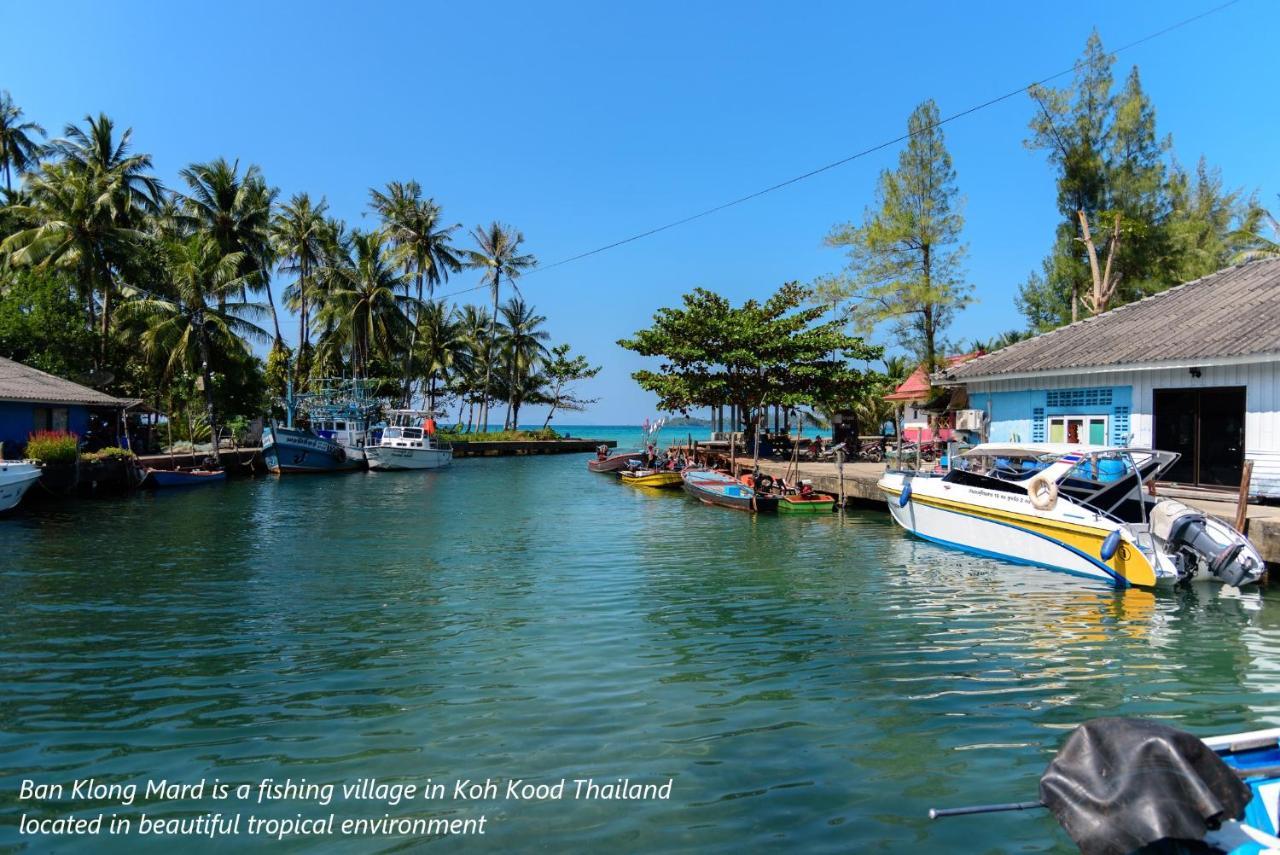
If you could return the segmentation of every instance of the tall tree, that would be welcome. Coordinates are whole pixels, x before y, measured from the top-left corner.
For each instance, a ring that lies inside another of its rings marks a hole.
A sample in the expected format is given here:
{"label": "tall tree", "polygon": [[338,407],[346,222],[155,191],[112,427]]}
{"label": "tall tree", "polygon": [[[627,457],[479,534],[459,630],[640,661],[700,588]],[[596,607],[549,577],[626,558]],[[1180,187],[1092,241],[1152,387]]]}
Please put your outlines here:
{"label": "tall tree", "polygon": [[408,276],[397,272],[390,249],[379,231],[364,233],[355,231],[350,241],[354,253],[350,263],[327,267],[320,272],[326,285],[323,300],[317,312],[317,319],[326,325],[338,339],[350,348],[353,375],[368,379],[373,357],[377,354],[390,364],[392,343],[407,338],[409,322],[407,312],[414,298],[397,293]]}
{"label": "tall tree", "polygon": [[213,238],[225,255],[239,253],[242,257],[242,273],[249,291],[266,293],[275,332],[274,348],[284,347],[270,284],[270,275],[274,257],[271,241],[271,209],[277,191],[267,185],[258,166],[250,165],[241,175],[238,163],[219,158],[211,162],[191,164],[179,173],[189,189],[182,197],[182,207],[179,218],[193,230],[200,230]]}
{"label": "tall tree", "polygon": [[326,226],[324,215],[327,209],[325,200],[313,204],[308,194],[303,192],[294,195],[277,213],[271,222],[271,240],[283,271],[297,275],[291,294],[299,312],[299,338],[294,365],[294,383],[299,386],[306,375],[310,340],[308,301],[313,272],[320,262]]}
{"label": "tall tree", "polygon": [[916,108],[908,119],[908,142],[900,154],[897,169],[881,172],[875,206],[866,212],[862,225],[848,224],[837,227],[826,237],[828,246],[848,248],[849,265],[843,288],[836,296],[851,301],[854,318],[867,330],[887,320],[927,365],[937,365],[941,357],[944,332],[956,311],[971,302],[972,289],[963,276],[962,263],[966,249],[960,242],[964,220],[951,157],[945,146],[937,105],[930,99]]}
{"label": "tall tree", "polygon": [[8,91],[0,91],[0,164],[5,171],[6,190],[12,195],[12,174],[31,171],[38,161],[43,148],[33,137],[45,135],[45,129],[37,123],[23,120],[23,111],[15,105]]}
{"label": "tall tree", "polygon": [[215,239],[201,233],[166,245],[170,297],[159,296],[127,286],[123,289],[126,300],[121,310],[125,320],[139,322],[144,328],[140,341],[144,354],[163,365],[166,378],[181,370],[197,373],[200,378],[212,441],[212,457],[220,461],[218,445],[219,425],[215,404],[213,361],[217,351],[247,353],[246,338],[264,343],[270,340],[269,335],[244,316],[264,311],[264,307],[245,303],[237,298],[246,286],[242,254],[224,253]]}
{"label": "tall tree", "polygon": [[428,301],[416,315],[416,338],[417,358],[427,381],[426,393],[427,408],[434,413],[437,401],[438,383],[448,384],[456,370],[465,368],[471,352],[471,344],[463,325],[455,314],[449,310],[443,301]]}
{"label": "tall tree", "polygon": [[[1238,248],[1234,259],[1239,263],[1271,258],[1280,258],[1280,222],[1270,212],[1254,205],[1248,220],[1232,237]],[[1270,236],[1262,233],[1263,223],[1270,232]]]}
{"label": "tall tree", "polygon": [[504,420],[504,429],[516,430],[519,410],[529,385],[521,381],[533,374],[540,361],[548,354],[545,343],[551,335],[541,327],[547,320],[517,295],[503,305],[501,311],[505,328],[499,342],[500,350],[507,369],[508,401],[508,410]]}
{"label": "tall tree", "polygon": [[504,278],[513,285],[524,271],[535,266],[537,262],[533,255],[519,252],[524,239],[521,232],[494,220],[488,227],[476,226],[471,233],[478,249],[465,251],[465,267],[482,270],[481,285],[489,287],[492,299],[491,325],[484,356],[485,381],[481,394],[479,423],[482,431],[487,429],[489,413],[489,390],[494,359],[494,348],[496,343],[501,283]]}
{"label": "tall tree", "polygon": [[[420,185],[416,181],[387,183],[386,192],[370,189],[370,205],[383,220],[383,227],[395,250],[395,258],[415,279],[418,304],[423,305],[425,284],[426,299],[431,299],[436,286],[447,281],[450,273],[462,269],[458,252],[451,244],[452,234],[459,228],[459,224],[445,225],[442,221],[442,211],[432,198],[422,198]],[[415,319],[414,331],[405,354],[404,398],[407,406],[411,397],[411,364],[416,338],[417,324]]]}

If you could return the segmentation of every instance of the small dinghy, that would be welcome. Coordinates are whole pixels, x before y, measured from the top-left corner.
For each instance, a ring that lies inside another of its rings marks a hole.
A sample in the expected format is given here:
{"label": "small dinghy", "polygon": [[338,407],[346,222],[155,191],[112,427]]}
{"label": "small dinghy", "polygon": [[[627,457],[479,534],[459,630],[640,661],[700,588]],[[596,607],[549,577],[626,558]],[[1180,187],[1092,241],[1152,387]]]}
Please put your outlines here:
{"label": "small dinghy", "polygon": [[226,471],[219,468],[186,467],[172,470],[165,470],[149,469],[144,483],[155,488],[161,488],[182,487],[226,481]]}
{"label": "small dinghy", "polygon": [[770,495],[759,494],[750,486],[723,472],[700,469],[686,469],[681,475],[685,491],[703,503],[747,511],[776,511],[778,504],[778,497]]}
{"label": "small dinghy", "polygon": [[1280,850],[1280,728],[1201,738],[1154,721],[1126,718],[1098,718],[1080,725],[1067,739],[1040,779],[1038,801],[930,810],[930,819],[997,812],[1048,809],[1084,855],[1120,855],[1159,846],[1159,851],[1213,852],[1246,855]]}
{"label": "small dinghy", "polygon": [[819,514],[830,513],[835,506],[835,499],[831,496],[814,492],[780,496],[777,508],[779,513],[794,514]]}
{"label": "small dinghy", "polygon": [[678,488],[683,484],[680,472],[669,470],[635,469],[619,472],[620,480],[629,486],[656,489],[663,489]]}

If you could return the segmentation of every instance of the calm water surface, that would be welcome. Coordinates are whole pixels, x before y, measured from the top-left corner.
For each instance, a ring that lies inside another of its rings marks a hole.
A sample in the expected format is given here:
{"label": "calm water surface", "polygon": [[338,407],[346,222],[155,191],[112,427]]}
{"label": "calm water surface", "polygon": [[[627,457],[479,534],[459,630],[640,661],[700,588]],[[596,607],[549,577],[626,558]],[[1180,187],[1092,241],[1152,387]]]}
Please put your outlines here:
{"label": "calm water surface", "polygon": [[[476,847],[730,851],[770,847],[822,851],[1071,851],[1051,818],[1023,814],[928,823],[928,807],[1035,798],[1038,775],[1072,724],[1101,714],[1153,715],[1198,732],[1280,725],[1280,605],[1271,591],[1228,598],[1209,586],[1169,593],[1117,592],[1076,579],[969,557],[907,538],[874,510],[820,518],[758,517],[699,505],[680,494],[644,494],[585,471],[583,455],[459,461],[448,471],[257,479],[201,489],[33,508],[0,523],[0,848],[19,848],[17,786],[24,777],[43,781],[293,777],[331,783],[366,776],[399,782],[495,777],[676,780],[669,802],[442,803],[370,810],[369,815],[489,816],[486,837],[437,842]],[[336,840],[287,846],[310,851],[403,851],[421,844],[401,838]],[[174,816],[203,808],[173,803],[137,809]],[[291,804],[276,814],[325,813]],[[94,815],[103,803],[81,802],[73,808]],[[112,848],[100,838],[82,851]]]}

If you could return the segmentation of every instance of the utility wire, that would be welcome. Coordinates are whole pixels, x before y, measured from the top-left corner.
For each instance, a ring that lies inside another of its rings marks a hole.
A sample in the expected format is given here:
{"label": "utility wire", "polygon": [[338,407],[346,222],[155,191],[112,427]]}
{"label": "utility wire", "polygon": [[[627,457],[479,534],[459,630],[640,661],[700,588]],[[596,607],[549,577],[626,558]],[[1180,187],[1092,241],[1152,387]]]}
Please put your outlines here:
{"label": "utility wire", "polygon": [[[1078,70],[1083,62],[1079,60],[1072,66],[943,118],[913,133],[908,132],[775,184],[704,210],[613,242],[533,269],[522,275],[528,276],[580,260],[660,233],[689,223],[787,187],[905,141],[916,135],[932,130],[1015,97]],[[1107,53],[1112,58],[1238,4],[1240,0],[1229,1],[1155,31]],[[489,285],[479,285],[439,295],[439,300],[478,290],[485,289]]]}

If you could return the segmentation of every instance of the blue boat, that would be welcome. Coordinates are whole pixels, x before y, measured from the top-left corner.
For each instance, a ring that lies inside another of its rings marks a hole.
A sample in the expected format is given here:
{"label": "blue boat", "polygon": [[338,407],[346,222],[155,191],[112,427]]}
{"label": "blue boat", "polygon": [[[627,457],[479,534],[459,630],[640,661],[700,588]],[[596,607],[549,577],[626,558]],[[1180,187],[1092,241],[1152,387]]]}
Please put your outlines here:
{"label": "blue boat", "polygon": [[722,472],[702,469],[687,469],[681,474],[685,491],[705,504],[712,504],[747,511],[775,511],[777,507],[777,497],[759,494],[751,487]]}
{"label": "blue boat", "polygon": [[[291,386],[285,403],[287,418],[285,426],[272,424],[264,430],[262,444],[265,465],[272,473],[333,472],[362,470],[368,466],[365,448],[369,424],[377,411],[377,403],[367,396],[360,381],[326,380],[321,382],[316,392],[294,396]],[[297,423],[303,418],[308,422],[305,426]]]}
{"label": "blue boat", "polygon": [[148,469],[145,483],[150,486],[160,488],[181,487],[222,482],[226,480],[226,471],[221,469],[182,468],[171,470]]}

